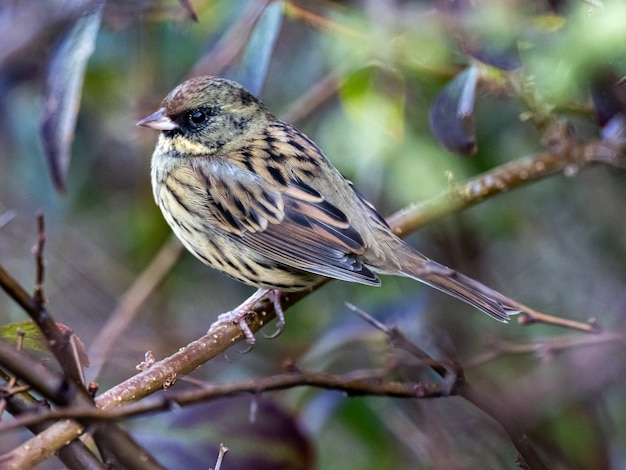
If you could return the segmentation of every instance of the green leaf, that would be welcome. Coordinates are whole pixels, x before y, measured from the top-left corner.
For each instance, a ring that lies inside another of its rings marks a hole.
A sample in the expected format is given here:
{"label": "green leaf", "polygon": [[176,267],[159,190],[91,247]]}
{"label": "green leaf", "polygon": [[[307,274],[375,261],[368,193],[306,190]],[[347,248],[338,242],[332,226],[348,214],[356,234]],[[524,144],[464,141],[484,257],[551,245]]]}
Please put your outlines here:
{"label": "green leaf", "polygon": [[15,323],[0,326],[0,337],[9,342],[16,345],[20,334],[24,334],[22,347],[26,349],[42,352],[49,353],[47,342],[34,322],[30,321]]}
{"label": "green leaf", "polygon": [[[22,347],[24,349],[49,354],[48,342],[34,322],[30,321],[15,323],[0,326],[0,337],[13,344],[17,345],[20,334],[23,334]],[[86,367],[89,367],[89,359],[84,345],[78,336],[68,327],[60,322],[56,325],[65,333],[69,334],[69,340],[73,349],[77,362]]]}

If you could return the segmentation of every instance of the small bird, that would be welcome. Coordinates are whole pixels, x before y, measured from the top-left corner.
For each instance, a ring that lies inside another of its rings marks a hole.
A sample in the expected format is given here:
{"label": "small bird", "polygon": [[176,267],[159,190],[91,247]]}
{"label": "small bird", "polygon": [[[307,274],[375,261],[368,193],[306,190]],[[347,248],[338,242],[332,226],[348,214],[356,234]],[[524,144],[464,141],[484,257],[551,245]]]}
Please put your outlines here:
{"label": "small bird", "polygon": [[255,339],[245,321],[246,314],[269,290],[278,318],[278,333],[285,324],[280,302],[280,293],[304,290],[316,284],[324,277],[376,286],[382,284],[377,274],[397,275],[413,278],[468,303],[499,321],[506,322],[510,315],[520,313],[520,304],[470,278],[427,258],[396,236],[374,207],[332,164],[316,144],[298,129],[272,115],[261,101],[235,82],[217,77],[204,76],[190,79],[179,85],[165,97],[159,110],[137,123],[160,131],[150,168],[154,197],[166,220],[186,248],[204,263],[243,283],[260,288],[257,292],[234,311],[221,315],[219,320],[237,322],[251,344]]}

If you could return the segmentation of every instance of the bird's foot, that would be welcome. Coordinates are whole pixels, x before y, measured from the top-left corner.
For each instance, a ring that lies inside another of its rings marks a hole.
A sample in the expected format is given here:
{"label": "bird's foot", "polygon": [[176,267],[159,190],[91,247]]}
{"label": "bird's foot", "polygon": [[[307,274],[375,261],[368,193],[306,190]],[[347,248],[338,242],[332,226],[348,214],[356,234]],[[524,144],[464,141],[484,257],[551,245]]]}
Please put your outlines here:
{"label": "bird's foot", "polygon": [[273,304],[277,318],[277,331],[270,335],[266,335],[267,338],[276,338],[282,331],[285,324],[285,318],[280,301],[281,291],[277,290],[259,289],[239,306],[235,309],[231,311],[218,316],[218,322],[232,322],[238,324],[250,345],[254,345],[256,341],[254,335],[245,318],[257,303],[267,297]]}

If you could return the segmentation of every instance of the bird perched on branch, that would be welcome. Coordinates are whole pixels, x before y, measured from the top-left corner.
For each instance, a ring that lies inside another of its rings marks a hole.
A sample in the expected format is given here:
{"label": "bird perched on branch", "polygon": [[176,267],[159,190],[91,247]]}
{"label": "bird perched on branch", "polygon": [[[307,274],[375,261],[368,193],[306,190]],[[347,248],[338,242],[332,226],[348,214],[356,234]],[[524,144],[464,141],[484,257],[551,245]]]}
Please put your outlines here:
{"label": "bird perched on branch", "polygon": [[520,313],[520,304],[470,278],[427,258],[396,236],[370,202],[343,177],[314,142],[296,128],[272,115],[261,101],[235,82],[215,77],[197,77],[182,83],[167,95],[160,109],[137,124],[161,131],[152,159],[151,177],[155,199],[169,225],[188,250],[204,263],[237,280],[261,289],[237,309],[224,315],[219,319],[238,323],[252,344],[254,338],[245,321],[246,314],[269,290],[278,316],[278,332],[285,323],[279,293],[306,289],[319,282],[320,276],[375,286],[382,284],[377,274],[389,274],[413,278],[468,303],[499,321],[506,322],[511,314]]}

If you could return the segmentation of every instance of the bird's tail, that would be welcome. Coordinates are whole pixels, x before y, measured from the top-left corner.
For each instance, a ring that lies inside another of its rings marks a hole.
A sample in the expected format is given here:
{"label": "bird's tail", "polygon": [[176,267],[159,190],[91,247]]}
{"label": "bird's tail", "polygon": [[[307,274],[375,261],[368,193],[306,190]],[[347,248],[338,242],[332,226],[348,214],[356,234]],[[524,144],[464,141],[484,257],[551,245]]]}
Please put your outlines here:
{"label": "bird's tail", "polygon": [[405,245],[410,250],[404,250],[402,261],[402,274],[424,283],[473,306],[501,322],[508,322],[509,316],[521,313],[522,305],[475,280],[456,271],[431,260]]}

